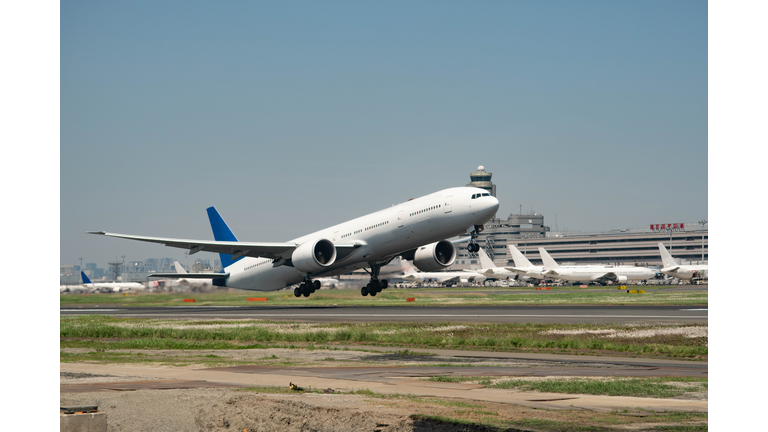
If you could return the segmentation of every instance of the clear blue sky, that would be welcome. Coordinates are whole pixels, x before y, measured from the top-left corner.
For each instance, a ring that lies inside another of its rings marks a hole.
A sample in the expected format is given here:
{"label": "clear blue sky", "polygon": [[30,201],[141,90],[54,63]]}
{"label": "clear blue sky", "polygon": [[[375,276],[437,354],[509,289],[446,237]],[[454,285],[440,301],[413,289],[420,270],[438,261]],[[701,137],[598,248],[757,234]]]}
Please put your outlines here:
{"label": "clear blue sky", "polygon": [[282,241],[442,188],[466,185],[469,173],[482,164],[495,175],[502,218],[522,207],[544,214],[547,225],[578,230],[642,227],[652,223],[693,221],[708,217],[707,52],[707,1],[351,2],[122,2],[69,1],[61,3],[61,148],[60,263],[96,262],[103,268],[108,260],[124,254],[127,260],[183,255],[181,250],[83,234],[89,230],[189,238],[212,238],[204,208],[215,204],[241,240]]}

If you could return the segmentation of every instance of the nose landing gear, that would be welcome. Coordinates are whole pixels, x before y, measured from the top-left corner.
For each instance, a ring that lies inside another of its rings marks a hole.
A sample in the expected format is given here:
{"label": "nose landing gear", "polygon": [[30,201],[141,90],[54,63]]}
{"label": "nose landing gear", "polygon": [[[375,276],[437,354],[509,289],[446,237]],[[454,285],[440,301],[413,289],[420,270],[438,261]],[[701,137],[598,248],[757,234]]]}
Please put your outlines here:
{"label": "nose landing gear", "polygon": [[467,247],[468,252],[479,252],[480,248],[479,244],[476,243],[476,238],[478,237],[479,233],[483,231],[484,225],[475,225],[473,230],[470,232],[470,236],[471,236],[469,245]]}

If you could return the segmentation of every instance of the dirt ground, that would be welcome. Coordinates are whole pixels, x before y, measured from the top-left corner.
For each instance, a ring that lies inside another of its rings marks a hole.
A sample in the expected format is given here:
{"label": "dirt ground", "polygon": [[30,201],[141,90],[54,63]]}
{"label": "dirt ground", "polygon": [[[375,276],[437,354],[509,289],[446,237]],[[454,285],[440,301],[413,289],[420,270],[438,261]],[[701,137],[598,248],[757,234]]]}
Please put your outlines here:
{"label": "dirt ground", "polygon": [[[446,423],[412,416],[417,415],[443,416],[470,422],[481,422],[501,425],[507,430],[543,431],[564,430],[652,430],[657,426],[680,426],[680,420],[667,419],[664,414],[656,414],[648,419],[649,412],[636,412],[617,414],[596,413],[586,410],[547,410],[508,404],[449,398],[388,397],[382,398],[369,395],[301,393],[267,393],[250,390],[223,388],[183,389],[85,392],[81,393],[61,393],[60,406],[98,405],[101,412],[107,413],[109,431],[377,431],[483,431],[497,430],[477,424]],[[62,373],[61,384],[127,381],[148,377],[116,377],[101,375]],[[696,418],[685,421],[685,425],[706,427],[706,419]]]}
{"label": "dirt ground", "polygon": [[[107,414],[109,431],[391,431],[498,431],[480,424],[493,424],[511,431],[616,431],[653,430],[658,426],[694,426],[706,430],[707,418],[699,415],[681,419],[679,415],[638,411],[621,413],[596,412],[584,409],[544,409],[506,403],[439,397],[425,397],[338,393],[334,394],[293,393],[227,388],[160,389],[60,393],[61,406],[96,405]],[[417,352],[370,352],[353,350],[299,349],[270,348],[249,350],[110,350],[116,352],[143,354],[161,360],[175,370],[225,365],[229,362],[243,362],[267,366],[300,365],[320,367],[347,366],[426,366],[432,364],[463,366],[551,367],[555,369],[576,365],[570,362],[428,355]],[[161,376],[112,376],[104,374],[61,372],[60,384],[75,384],[169,379]],[[584,369],[627,367],[609,363],[580,364]],[[468,423],[447,423],[417,415],[451,417]],[[680,398],[707,400],[707,392],[689,393]],[[91,349],[65,348],[61,352],[82,353]],[[543,379],[547,377],[520,377],[515,379]],[[209,359],[215,359],[216,364],[203,364]],[[610,379],[610,377],[594,377],[591,379]]]}

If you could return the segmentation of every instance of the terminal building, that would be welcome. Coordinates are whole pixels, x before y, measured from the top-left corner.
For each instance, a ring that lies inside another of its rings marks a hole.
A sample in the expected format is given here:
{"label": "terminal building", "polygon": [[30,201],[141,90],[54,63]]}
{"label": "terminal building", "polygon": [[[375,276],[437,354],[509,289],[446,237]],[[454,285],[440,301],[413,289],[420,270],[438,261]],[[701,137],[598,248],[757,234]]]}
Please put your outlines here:
{"label": "terminal building", "polygon": [[[544,216],[538,213],[526,214],[510,214],[506,219],[494,218],[485,224],[484,229],[479,235],[477,241],[497,266],[513,266],[514,263],[506,245],[514,245],[535,265],[543,264],[538,250],[541,246],[560,264],[586,265],[591,264],[632,265],[652,267],[662,266],[658,243],[663,243],[677,261],[692,264],[706,262],[708,258],[708,234],[706,221],[677,223],[649,224],[649,228],[640,228],[583,233],[579,231],[553,232],[544,222]],[[478,254],[466,251],[467,243],[462,243],[457,252],[457,259],[451,270],[479,268]],[[476,172],[470,174],[471,181],[467,186],[480,187],[491,192],[495,197],[496,185],[491,182],[492,173],[486,171],[481,165]]]}

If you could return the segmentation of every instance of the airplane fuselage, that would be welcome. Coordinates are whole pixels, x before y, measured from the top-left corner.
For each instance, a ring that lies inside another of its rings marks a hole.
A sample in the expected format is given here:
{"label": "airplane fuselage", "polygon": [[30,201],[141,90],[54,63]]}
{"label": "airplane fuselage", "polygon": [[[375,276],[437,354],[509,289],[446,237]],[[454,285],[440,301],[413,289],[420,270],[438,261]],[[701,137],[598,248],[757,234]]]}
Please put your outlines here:
{"label": "airplane fuselage", "polygon": [[587,266],[583,267],[563,267],[552,269],[557,273],[556,275],[545,272],[544,274],[553,279],[558,279],[577,282],[584,282],[595,281],[607,273],[612,273],[619,277],[624,276],[629,281],[647,280],[654,277],[656,273],[652,270],[640,267],[626,267],[604,266]]}
{"label": "airplane fuselage", "polygon": [[[300,244],[318,239],[327,239],[336,244],[356,244],[360,245],[349,254],[336,260],[332,265],[317,273],[313,273],[311,277],[325,277],[344,274],[360,268],[369,267],[371,263],[383,263],[398,255],[421,246],[466,233],[467,229],[475,225],[482,225],[494,216],[498,207],[498,201],[494,197],[486,196],[473,199],[472,195],[488,192],[482,189],[470,187],[458,187],[444,190],[418,198],[294,239],[290,243]],[[291,266],[274,266],[271,259],[245,257],[225,269],[230,275],[225,282],[226,287],[263,291],[277,290],[301,282],[307,275]]]}
{"label": "airplane fuselage", "polygon": [[708,279],[708,265],[684,265],[682,266],[677,266],[678,268],[673,271],[667,270],[662,268],[660,271],[664,274],[672,277],[689,280],[694,279]]}

